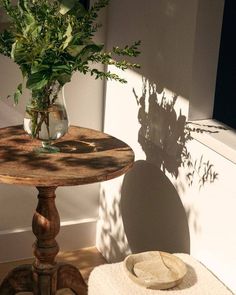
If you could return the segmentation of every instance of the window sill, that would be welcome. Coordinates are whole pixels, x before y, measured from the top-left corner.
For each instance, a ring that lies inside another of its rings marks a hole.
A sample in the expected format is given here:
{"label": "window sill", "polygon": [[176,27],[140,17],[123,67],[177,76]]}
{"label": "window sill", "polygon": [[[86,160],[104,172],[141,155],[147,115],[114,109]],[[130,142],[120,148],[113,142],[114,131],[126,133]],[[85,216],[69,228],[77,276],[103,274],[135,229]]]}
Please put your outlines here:
{"label": "window sill", "polygon": [[189,126],[199,131],[197,132],[191,132],[191,136],[196,140],[208,147],[227,159],[236,164],[236,132],[235,130],[220,122],[212,119],[205,120],[201,120],[193,121],[189,122]]}

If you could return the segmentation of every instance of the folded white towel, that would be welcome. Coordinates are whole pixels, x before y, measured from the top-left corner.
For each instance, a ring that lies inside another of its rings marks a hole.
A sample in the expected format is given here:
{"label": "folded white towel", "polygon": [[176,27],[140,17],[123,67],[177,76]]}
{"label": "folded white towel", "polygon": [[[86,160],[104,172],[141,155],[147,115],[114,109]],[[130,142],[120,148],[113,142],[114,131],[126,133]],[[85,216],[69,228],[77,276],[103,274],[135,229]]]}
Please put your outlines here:
{"label": "folded white towel", "polygon": [[133,282],[126,274],[123,267],[123,262],[112,264],[108,264],[97,267],[93,270],[89,278],[88,285],[88,295],[232,295],[233,293],[204,266],[189,255],[185,254],[174,254],[183,260],[186,264],[188,271],[181,284],[180,284],[174,288],[167,290],[149,290]]}

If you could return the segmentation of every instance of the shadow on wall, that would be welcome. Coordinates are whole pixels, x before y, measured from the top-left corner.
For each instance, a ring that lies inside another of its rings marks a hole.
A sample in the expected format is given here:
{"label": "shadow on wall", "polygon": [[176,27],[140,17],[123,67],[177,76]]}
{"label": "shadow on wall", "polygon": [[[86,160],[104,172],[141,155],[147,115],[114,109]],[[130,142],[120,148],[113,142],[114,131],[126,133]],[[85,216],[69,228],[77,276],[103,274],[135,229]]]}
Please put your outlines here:
{"label": "shadow on wall", "polygon": [[141,126],[138,133],[138,141],[142,148],[146,156],[146,160],[151,163],[160,168],[165,173],[167,172],[177,179],[180,166],[187,168],[186,180],[188,185],[192,185],[194,178],[198,180],[199,190],[203,187],[206,182],[214,182],[218,175],[214,170],[213,166],[210,162],[203,159],[203,155],[198,160],[193,160],[187,148],[187,143],[193,139],[192,134],[195,133],[218,133],[220,129],[225,128],[218,126],[206,126],[190,122],[186,122],[186,116],[182,115],[181,108],[178,115],[175,109],[175,106],[179,96],[175,94],[172,98],[166,96],[164,90],[159,94],[155,83],[151,83],[148,79],[143,78],[143,87],[141,97],[138,97],[134,89],[133,92],[139,107],[138,120]]}
{"label": "shadow on wall", "polygon": [[121,194],[121,212],[123,220],[125,232],[128,240],[131,251],[134,253],[150,250],[160,250],[170,252],[180,252],[189,253],[190,249],[190,241],[187,218],[182,204],[177,192],[171,182],[159,168],[148,161],[141,160],[136,162],[132,170],[125,176],[122,187]]}
{"label": "shadow on wall", "polygon": [[[202,155],[199,159],[195,159],[188,150],[188,142],[192,140],[192,132],[202,133],[203,132],[216,133],[220,127],[214,126],[201,126],[195,123],[186,122],[186,118],[181,111],[177,94],[170,97],[163,90],[159,93],[155,84],[143,77],[142,84],[142,92],[139,97],[133,88],[133,98],[137,103],[137,114],[139,125],[137,129],[137,140],[147,159],[141,158],[135,162],[133,168],[122,178],[118,178],[102,184],[98,228],[98,247],[108,261],[115,262],[123,260],[128,254],[150,250],[160,250],[170,252],[190,253],[190,238],[188,222],[193,220],[198,231],[198,213],[191,207],[184,208],[178,193],[179,186],[175,188],[170,180],[178,179],[177,183],[185,182],[182,191],[186,184],[202,189],[206,183],[214,182],[218,176],[212,164]],[[183,181],[183,172],[187,174]],[[181,169],[181,177],[179,174]]]}
{"label": "shadow on wall", "polygon": [[[135,163],[133,168],[125,175],[122,186],[121,193],[121,212],[123,220],[124,228],[131,252],[135,253],[150,250],[160,250],[170,252],[179,252],[190,253],[190,239],[187,216],[181,200],[175,188],[166,175],[167,172],[177,179],[180,166],[187,167],[186,180],[190,186],[192,185],[194,178],[198,177],[199,189],[207,182],[213,182],[218,176],[209,161],[203,162],[203,155],[200,160],[193,161],[190,154],[187,149],[186,143],[192,139],[191,132],[204,132],[204,128],[199,127],[195,129],[186,123],[186,117],[180,112],[178,116],[174,107],[179,96],[175,95],[170,99],[167,99],[164,92],[158,94],[156,85],[144,78],[142,96],[138,97],[134,89],[133,91],[139,108],[138,116],[138,120],[141,126],[138,133],[138,141],[146,155],[146,160],[140,160]],[[218,132],[214,130],[211,132]]]}

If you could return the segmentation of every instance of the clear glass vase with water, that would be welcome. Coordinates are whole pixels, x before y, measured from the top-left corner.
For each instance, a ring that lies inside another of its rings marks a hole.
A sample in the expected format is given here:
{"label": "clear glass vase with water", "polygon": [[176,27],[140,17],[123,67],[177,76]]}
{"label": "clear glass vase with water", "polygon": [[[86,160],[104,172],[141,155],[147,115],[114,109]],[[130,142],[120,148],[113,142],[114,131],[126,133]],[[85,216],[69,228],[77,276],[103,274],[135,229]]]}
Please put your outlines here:
{"label": "clear glass vase with water", "polygon": [[[37,150],[38,152],[51,153],[59,152],[59,149],[53,145],[53,141],[57,140],[67,133],[69,124],[66,109],[64,97],[64,89],[59,86],[61,85],[52,85],[47,91],[47,93],[44,91],[33,93],[32,98],[28,105],[26,106],[26,110],[24,118],[24,130],[32,137],[36,139],[41,140],[42,146]],[[45,97],[41,97],[42,94]]]}

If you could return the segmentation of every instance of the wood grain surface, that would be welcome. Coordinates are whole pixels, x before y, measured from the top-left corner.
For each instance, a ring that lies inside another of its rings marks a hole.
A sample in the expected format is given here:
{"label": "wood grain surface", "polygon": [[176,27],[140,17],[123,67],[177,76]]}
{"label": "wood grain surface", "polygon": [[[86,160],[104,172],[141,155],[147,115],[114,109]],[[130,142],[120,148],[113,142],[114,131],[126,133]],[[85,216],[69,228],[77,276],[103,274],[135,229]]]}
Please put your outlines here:
{"label": "wood grain surface", "polygon": [[131,148],[125,143],[116,138],[99,131],[75,126],[71,126],[68,133],[61,140],[56,141],[54,145],[60,148],[60,153],[48,154],[38,153],[33,150],[40,146],[41,142],[31,138],[26,134],[21,125],[17,126],[12,126],[0,129],[0,183],[16,184],[40,186],[70,186],[98,182],[114,178],[123,174],[128,171],[133,164],[134,158],[134,154]]}

